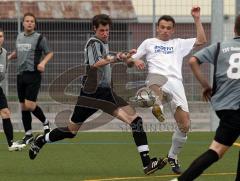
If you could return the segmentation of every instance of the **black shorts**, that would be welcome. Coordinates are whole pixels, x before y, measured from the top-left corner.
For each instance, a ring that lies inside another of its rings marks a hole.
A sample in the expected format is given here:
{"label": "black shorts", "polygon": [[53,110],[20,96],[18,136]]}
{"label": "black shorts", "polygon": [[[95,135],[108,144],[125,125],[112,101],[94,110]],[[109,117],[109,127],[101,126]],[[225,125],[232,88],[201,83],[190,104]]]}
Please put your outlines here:
{"label": "black shorts", "polygon": [[2,88],[1,86],[0,89],[0,110],[6,108],[8,108],[7,100]]}
{"label": "black shorts", "polygon": [[218,128],[217,128],[214,140],[224,145],[228,146],[232,146],[232,144],[236,141],[240,134],[240,109],[236,110],[226,110],[216,111],[216,113],[220,119],[220,122]]}
{"label": "black shorts", "polygon": [[120,97],[116,95],[117,94],[113,92],[111,88],[104,88],[98,87],[95,93],[89,94],[85,93],[82,89],[76,105],[73,114],[71,118],[71,121],[75,123],[81,123],[83,122],[98,110],[100,109],[107,113],[112,115],[115,110],[120,107],[123,107],[128,105],[128,103]]}
{"label": "black shorts", "polygon": [[17,75],[17,90],[18,94],[19,102],[23,103],[25,99],[28,100],[35,102],[36,102],[40,87],[41,83],[41,74],[38,72],[34,72],[26,71],[28,72],[24,72],[21,74]]}

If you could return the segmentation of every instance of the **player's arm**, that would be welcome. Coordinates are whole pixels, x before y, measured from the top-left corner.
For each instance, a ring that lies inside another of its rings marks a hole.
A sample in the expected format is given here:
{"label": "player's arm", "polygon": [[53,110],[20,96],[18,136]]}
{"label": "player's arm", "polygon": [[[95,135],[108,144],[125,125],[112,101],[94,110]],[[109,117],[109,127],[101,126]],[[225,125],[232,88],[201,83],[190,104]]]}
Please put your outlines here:
{"label": "player's arm", "polygon": [[12,60],[17,58],[17,54],[16,51],[13,51],[12,53],[8,55],[7,60]]}
{"label": "player's arm", "polygon": [[205,32],[201,22],[200,15],[200,7],[198,6],[193,6],[191,10],[191,14],[194,20],[196,28],[197,35],[195,45],[196,46],[202,45],[206,43],[207,41]]}
{"label": "player's arm", "polygon": [[200,68],[200,64],[197,58],[193,56],[189,59],[189,64],[193,73],[196,78],[200,83],[203,88],[203,98],[205,101],[209,101],[211,97],[212,90],[210,85],[205,77],[204,77],[202,72]]}
{"label": "player's arm", "polygon": [[40,43],[40,47],[44,54],[44,56],[40,63],[37,66],[38,71],[43,72],[45,71],[45,67],[48,62],[53,58],[53,52],[49,49],[47,41],[45,37],[44,36]]}
{"label": "player's arm", "polygon": [[143,60],[139,59],[135,59],[130,55],[131,56],[126,56],[128,57],[123,59],[123,61],[129,66],[127,67],[131,67],[135,66],[137,69],[142,70],[145,68],[145,64]]}
{"label": "player's arm", "polygon": [[123,62],[127,64],[128,67],[132,67],[134,66],[134,62],[132,56],[132,55],[136,53],[138,51],[135,49],[131,49],[130,51],[126,52],[121,52],[118,54],[118,58],[123,61]]}
{"label": "player's arm", "polygon": [[92,65],[91,66],[95,68],[99,68],[104,66],[108,64],[113,64],[119,62],[119,58],[118,60],[117,56],[111,55],[107,55],[107,56],[102,57],[104,58],[100,58]]}
{"label": "player's arm", "polygon": [[45,71],[45,67],[48,62],[53,58],[53,52],[48,52],[44,57],[42,61],[38,64],[37,68],[40,72],[44,72]]}
{"label": "player's arm", "polygon": [[137,69],[142,70],[145,68],[145,64],[143,60],[141,60],[142,57],[147,54],[147,44],[148,40],[146,40],[142,42],[140,46],[139,46],[137,50],[133,49],[129,51],[127,58],[125,61],[129,67],[131,67],[135,66]]}

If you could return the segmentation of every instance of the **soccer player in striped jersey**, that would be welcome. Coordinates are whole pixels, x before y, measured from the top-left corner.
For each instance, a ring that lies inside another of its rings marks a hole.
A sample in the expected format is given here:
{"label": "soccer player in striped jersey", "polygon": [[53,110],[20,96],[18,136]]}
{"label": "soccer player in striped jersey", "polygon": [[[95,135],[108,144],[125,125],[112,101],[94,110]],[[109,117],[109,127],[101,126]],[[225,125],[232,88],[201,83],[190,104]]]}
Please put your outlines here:
{"label": "soccer player in striped jersey", "polygon": [[98,110],[100,109],[126,123],[131,127],[134,140],[142,161],[144,173],[146,174],[150,174],[166,165],[166,161],[160,158],[150,158],[149,153],[149,148],[146,134],[144,130],[142,118],[137,115],[135,111],[127,102],[117,95],[113,90],[111,76],[111,65],[122,59],[120,52],[117,57],[109,55],[109,48],[108,44],[109,32],[112,21],[108,15],[104,14],[93,16],[92,24],[95,35],[88,40],[84,49],[86,69],[87,75],[83,81],[83,86],[72,116],[67,127],[63,127],[54,129],[45,135],[40,135],[36,137],[29,151],[29,158],[34,160],[40,150],[46,143],[58,141],[67,138],[74,138],[82,125],[86,120]]}

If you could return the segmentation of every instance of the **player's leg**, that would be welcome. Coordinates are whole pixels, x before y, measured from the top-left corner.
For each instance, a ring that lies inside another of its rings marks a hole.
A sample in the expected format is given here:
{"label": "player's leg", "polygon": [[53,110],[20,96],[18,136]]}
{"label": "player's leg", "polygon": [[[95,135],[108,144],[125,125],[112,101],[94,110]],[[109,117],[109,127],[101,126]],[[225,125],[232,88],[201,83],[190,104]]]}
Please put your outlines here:
{"label": "player's leg", "polygon": [[13,142],[13,128],[12,123],[10,117],[10,110],[8,108],[7,100],[5,94],[4,94],[2,89],[0,86],[0,115],[2,119],[2,123],[4,132],[7,140],[8,146],[9,151],[21,150],[24,146],[25,145],[16,144],[18,143]]}
{"label": "player's leg", "polygon": [[189,112],[188,107],[187,100],[185,94],[183,85],[181,81],[174,79],[173,79],[169,81],[163,87],[164,90],[167,94],[172,95],[171,105],[172,112],[174,113],[174,117],[176,121],[177,125],[172,137],[172,144],[168,154],[168,161],[171,166],[174,173],[179,174],[181,173],[181,170],[180,165],[178,159],[178,155],[182,149],[187,140],[187,134],[189,130],[190,124]]}
{"label": "player's leg", "polygon": [[187,140],[187,134],[189,130],[190,121],[189,116],[189,114],[181,109],[179,106],[176,110],[175,115],[175,119],[177,122],[177,126],[172,136],[172,144],[168,154],[168,161],[172,168],[172,171],[175,173],[180,174],[181,172],[180,163],[179,165],[178,157],[177,157]]}
{"label": "player's leg", "polygon": [[2,120],[3,128],[8,144],[9,147],[11,147],[13,143],[13,128],[10,117],[10,112],[8,108],[2,108],[4,109],[0,109],[0,113]]}
{"label": "player's leg", "polygon": [[26,146],[25,144],[21,144],[17,142],[13,142],[13,128],[12,123],[10,117],[10,110],[8,108],[4,108],[0,110],[0,114],[2,118],[3,128],[7,141],[8,145],[8,150],[11,151],[17,151],[21,150]]}
{"label": "player's leg", "polygon": [[163,168],[166,164],[165,160],[161,159],[153,158],[151,159],[149,155],[149,149],[147,137],[143,127],[143,121],[141,117],[137,115],[135,109],[129,105],[128,104],[127,102],[113,92],[112,92],[108,99],[111,102],[115,103],[116,107],[113,107],[112,112],[111,114],[115,117],[128,124],[129,124],[132,130],[132,134],[139,153],[141,158],[144,169],[144,173],[146,174],[150,174],[154,172],[159,169]]}
{"label": "player's leg", "polygon": [[201,155],[196,159],[195,159],[186,171],[184,171],[182,175],[178,177],[178,180],[181,181],[191,181],[198,177],[202,172],[215,162],[218,161],[218,160],[228,149],[230,147],[219,143],[215,141],[213,141],[210,147],[206,152]]}
{"label": "player's leg", "polygon": [[3,128],[8,144],[9,147],[11,147],[13,143],[13,128],[10,118],[10,111],[9,111],[6,97],[1,87],[0,88],[0,115],[2,119]]}
{"label": "player's leg", "polygon": [[163,108],[162,104],[163,96],[162,86],[167,82],[167,78],[164,76],[159,74],[155,74],[149,73],[147,77],[146,83],[147,81],[147,87],[149,87],[154,93],[156,97],[156,101],[154,105],[153,104],[152,112],[153,114],[156,118],[158,120],[161,122],[163,122],[165,119],[163,112]]}
{"label": "player's leg", "polygon": [[47,143],[55,142],[67,138],[73,138],[75,137],[83,122],[89,117],[97,111],[97,109],[94,109],[86,107],[80,106],[81,103],[79,101],[82,99],[78,99],[78,101],[76,105],[72,116],[71,119],[66,127],[62,127],[56,128],[52,130],[48,133],[44,135],[38,135],[34,140],[29,150],[29,155],[30,159],[35,159],[41,148]]}
{"label": "player's leg", "polygon": [[44,131],[45,134],[49,132],[50,130],[49,121],[47,120],[45,115],[42,110],[40,106],[36,103],[39,91],[41,84],[41,77],[40,73],[36,72],[27,72],[23,74],[24,78],[24,82],[26,86],[25,91],[25,98],[24,103],[25,109],[33,113],[33,115],[39,119],[42,122]]}
{"label": "player's leg", "polygon": [[178,179],[178,180],[183,181],[188,181],[193,180],[196,178],[205,170],[211,165],[224,155],[225,153],[229,148],[236,140],[239,137],[240,133],[240,125],[239,121],[240,111],[229,110],[226,110],[222,111],[217,111],[217,114],[220,119],[220,123],[216,131],[215,137],[214,140],[210,146],[208,150],[195,160],[190,166]]}
{"label": "player's leg", "polygon": [[24,84],[23,75],[24,74],[19,74],[21,75],[17,75],[17,91],[18,97],[20,104],[22,117],[22,121],[25,133],[25,136],[21,139],[23,140],[16,141],[20,144],[26,144],[30,143],[33,139],[32,130],[32,121],[31,112],[25,108],[25,103],[24,105],[26,90],[26,85]]}
{"label": "player's leg", "polygon": [[157,159],[158,158],[153,158],[151,159],[149,155],[149,149],[147,137],[143,127],[143,122],[142,118],[135,113],[136,114],[130,114],[127,112],[134,112],[132,107],[128,105],[119,108],[114,111],[113,115],[124,122],[128,123],[130,126],[132,130],[132,134],[139,153],[141,158],[144,169],[144,174],[149,174],[153,173],[159,169],[163,168],[166,165],[167,161],[161,158]]}

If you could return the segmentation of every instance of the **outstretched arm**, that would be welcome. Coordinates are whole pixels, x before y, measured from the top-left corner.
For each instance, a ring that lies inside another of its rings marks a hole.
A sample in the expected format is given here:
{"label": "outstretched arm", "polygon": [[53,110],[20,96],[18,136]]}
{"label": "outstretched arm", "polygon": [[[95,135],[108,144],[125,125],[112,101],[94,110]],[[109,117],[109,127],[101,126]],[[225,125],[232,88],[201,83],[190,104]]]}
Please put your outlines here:
{"label": "outstretched arm", "polygon": [[199,81],[203,88],[203,92],[202,94],[204,101],[209,101],[211,97],[212,89],[205,77],[204,77],[202,72],[200,68],[200,65],[197,58],[195,57],[191,57],[189,60],[189,64],[191,68],[194,75],[198,81]]}
{"label": "outstretched arm", "polygon": [[142,70],[145,68],[145,64],[144,61],[143,61],[140,59],[136,59],[132,58],[132,55],[136,53],[138,51],[135,49],[130,50],[129,52],[120,54],[120,58],[129,66],[127,67],[131,67],[135,66],[137,69]]}
{"label": "outstretched arm", "polygon": [[194,20],[196,28],[197,35],[195,45],[201,45],[207,42],[207,41],[204,29],[203,28],[200,17],[200,7],[198,6],[193,6],[191,10],[191,14]]}

